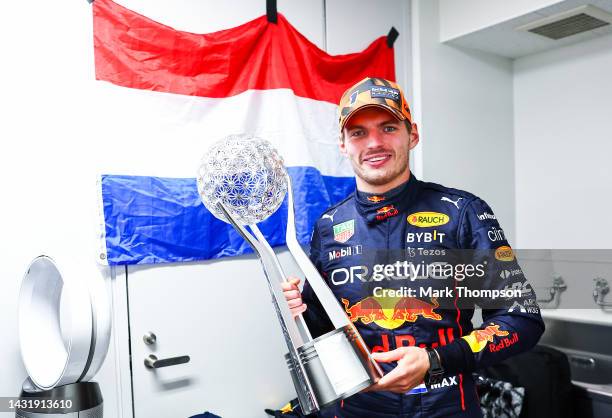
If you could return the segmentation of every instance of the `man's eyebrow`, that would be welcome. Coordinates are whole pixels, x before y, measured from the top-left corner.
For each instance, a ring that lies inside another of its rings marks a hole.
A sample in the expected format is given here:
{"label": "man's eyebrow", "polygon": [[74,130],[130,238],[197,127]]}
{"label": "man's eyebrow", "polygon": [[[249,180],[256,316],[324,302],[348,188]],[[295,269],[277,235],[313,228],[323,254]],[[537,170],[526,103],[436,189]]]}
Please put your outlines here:
{"label": "man's eyebrow", "polygon": [[346,129],[350,131],[350,130],[359,129],[363,129],[365,128],[361,125],[354,125],[348,124],[350,125],[346,126]]}
{"label": "man's eyebrow", "polygon": [[[394,118],[390,118],[390,119],[382,121],[377,125],[378,127],[390,124],[399,124],[398,120]],[[349,124],[346,128],[348,130],[361,129],[365,129],[365,127],[361,125],[353,125]]]}
{"label": "man's eyebrow", "polygon": [[390,118],[390,119],[384,121],[378,124],[378,126],[381,126],[391,124],[399,124],[399,120],[398,120],[394,118]]}

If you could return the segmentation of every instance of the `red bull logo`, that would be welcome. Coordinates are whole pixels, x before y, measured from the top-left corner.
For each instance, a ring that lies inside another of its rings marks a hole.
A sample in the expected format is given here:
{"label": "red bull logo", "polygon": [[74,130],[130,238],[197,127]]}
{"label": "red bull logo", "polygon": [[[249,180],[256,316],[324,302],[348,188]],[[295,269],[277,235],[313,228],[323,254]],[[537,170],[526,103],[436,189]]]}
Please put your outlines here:
{"label": "red bull logo", "polygon": [[342,298],[341,300],[345,307],[345,310],[353,323],[361,320],[363,324],[369,324],[376,321],[385,320],[386,318],[381,304],[373,297],[368,297],[350,306],[349,300]]}
{"label": "red bull logo", "polygon": [[486,347],[488,343],[494,343],[494,337],[504,337],[509,335],[508,331],[501,330],[499,325],[490,324],[483,329],[479,329],[475,330],[467,336],[462,337],[469,345],[472,351],[472,352],[476,353],[482,351]]}
{"label": "red bull logo", "polygon": [[[372,352],[384,352],[401,347],[409,347],[413,346],[423,348],[428,347],[435,348],[447,345],[454,341],[454,335],[455,329],[449,327],[445,328],[437,328],[437,337],[426,343],[422,342],[418,342],[414,336],[409,334],[391,335],[382,333],[379,345],[373,345],[371,349]],[[394,342],[394,347],[390,346],[392,342]]]}
{"label": "red bull logo", "polygon": [[398,211],[393,205],[388,205],[390,206],[383,206],[382,208],[378,209],[376,213],[377,213],[376,219],[380,221],[384,220],[390,217],[396,216],[399,212]]}
{"label": "red bull logo", "polygon": [[382,328],[391,329],[398,328],[406,322],[415,322],[420,317],[437,321],[442,320],[442,316],[434,310],[440,306],[435,297],[429,302],[410,297],[396,298],[378,298],[373,295],[351,305],[347,299],[341,299],[347,313],[352,322],[360,321],[364,324],[369,324],[374,323]]}
{"label": "red bull logo", "polygon": [[518,342],[519,338],[518,333],[513,333],[511,337],[507,338],[502,338],[500,342],[496,344],[491,343],[488,346],[490,352],[498,352],[505,349]]}
{"label": "red bull logo", "polygon": [[431,304],[416,298],[405,297],[398,302],[395,307],[392,320],[401,319],[407,322],[415,322],[419,316],[430,319],[437,320],[441,320],[442,318],[438,313],[434,312],[434,309],[439,307],[438,301],[434,297]]}
{"label": "red bull logo", "polygon": [[385,200],[385,197],[383,196],[370,196],[366,198],[371,202],[376,203],[378,203]]}

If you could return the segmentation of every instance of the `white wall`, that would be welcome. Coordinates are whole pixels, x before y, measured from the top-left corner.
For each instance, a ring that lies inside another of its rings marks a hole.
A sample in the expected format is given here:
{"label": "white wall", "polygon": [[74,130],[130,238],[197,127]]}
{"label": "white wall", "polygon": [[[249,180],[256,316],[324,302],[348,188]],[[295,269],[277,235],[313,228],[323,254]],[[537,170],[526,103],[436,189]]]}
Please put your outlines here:
{"label": "white wall", "polygon": [[48,254],[62,260],[86,260],[90,268],[82,273],[84,277],[99,274],[94,262],[96,221],[95,177],[93,173],[96,147],[102,145],[89,129],[92,105],[87,101],[93,76],[92,63],[91,8],[85,1],[73,2],[38,2],[35,6],[16,1],[4,6],[0,17],[0,35],[4,57],[0,72],[2,83],[2,121],[0,128],[2,147],[0,154],[0,189],[3,195],[0,210],[0,228],[2,235],[0,242],[0,329],[1,333],[0,354],[0,396],[17,396],[26,374],[21,362],[17,338],[17,298],[21,279],[29,262],[39,254]]}
{"label": "white wall", "polygon": [[517,244],[522,248],[612,248],[612,217],[609,210],[612,205],[612,165],[609,160],[612,153],[612,135],[610,131],[610,119],[612,115],[612,35],[568,47],[515,60],[514,103],[515,124]]}
{"label": "white wall", "polygon": [[416,172],[426,180],[469,191],[486,200],[494,210],[510,242],[514,244],[514,170],[512,96],[512,65],[510,60],[471,50],[466,50],[439,43],[438,8],[436,1],[419,0],[413,2],[413,40],[416,101],[415,106],[421,134],[421,163]]}
{"label": "white wall", "polygon": [[[326,0],[326,18],[327,52],[331,54],[343,54],[347,52],[347,46],[350,46],[350,50],[360,50],[365,48],[375,39],[388,33],[392,26],[398,30],[399,36],[394,44],[397,81],[403,89],[408,100],[412,104],[412,78],[410,6],[410,0],[387,0],[373,8],[371,0]],[[368,16],[369,24],[362,24],[361,16]],[[382,34],[382,28],[386,28]]]}
{"label": "white wall", "polygon": [[506,0],[439,0],[440,4],[440,40],[444,42],[475,31],[500,23],[554,4],[562,2],[564,0],[514,0],[510,1]]}

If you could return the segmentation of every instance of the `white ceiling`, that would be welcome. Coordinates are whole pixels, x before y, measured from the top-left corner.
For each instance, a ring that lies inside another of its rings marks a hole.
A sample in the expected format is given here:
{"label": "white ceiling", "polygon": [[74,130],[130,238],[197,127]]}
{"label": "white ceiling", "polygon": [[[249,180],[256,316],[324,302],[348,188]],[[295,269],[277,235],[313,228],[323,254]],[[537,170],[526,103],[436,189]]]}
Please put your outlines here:
{"label": "white ceiling", "polygon": [[563,46],[577,43],[605,35],[612,34],[612,25],[607,26],[559,40],[552,40],[533,33],[515,30],[520,26],[565,11],[584,5],[590,4],[612,14],[612,0],[565,0],[565,1],[540,9],[536,11],[450,40],[446,43],[452,45],[480,50],[491,53],[511,58],[516,58]]}

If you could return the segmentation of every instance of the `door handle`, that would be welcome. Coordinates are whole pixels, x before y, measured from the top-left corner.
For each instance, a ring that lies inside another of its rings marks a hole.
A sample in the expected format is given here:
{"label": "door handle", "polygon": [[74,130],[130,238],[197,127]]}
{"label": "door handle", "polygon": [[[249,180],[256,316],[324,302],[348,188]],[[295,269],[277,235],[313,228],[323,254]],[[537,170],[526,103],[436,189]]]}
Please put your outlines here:
{"label": "door handle", "polygon": [[190,361],[190,356],[182,356],[174,357],[163,359],[159,359],[154,355],[152,354],[145,358],[144,363],[146,367],[150,369],[154,369],[182,364],[186,363]]}
{"label": "door handle", "polygon": [[570,355],[570,362],[576,365],[577,366],[587,368],[595,368],[596,362],[594,358],[590,357],[574,355]]}

